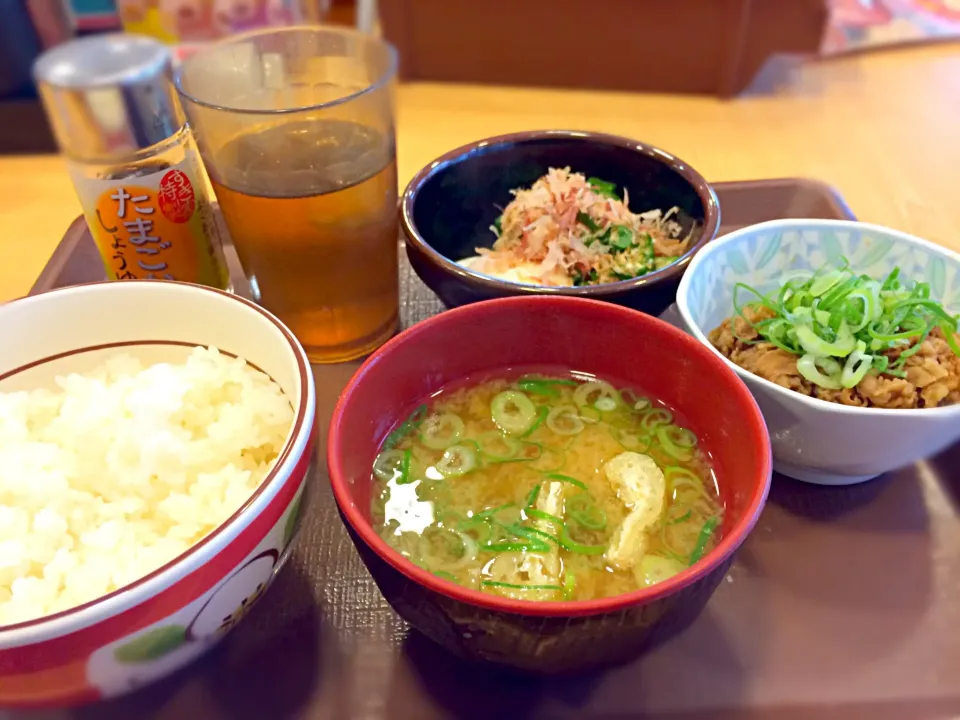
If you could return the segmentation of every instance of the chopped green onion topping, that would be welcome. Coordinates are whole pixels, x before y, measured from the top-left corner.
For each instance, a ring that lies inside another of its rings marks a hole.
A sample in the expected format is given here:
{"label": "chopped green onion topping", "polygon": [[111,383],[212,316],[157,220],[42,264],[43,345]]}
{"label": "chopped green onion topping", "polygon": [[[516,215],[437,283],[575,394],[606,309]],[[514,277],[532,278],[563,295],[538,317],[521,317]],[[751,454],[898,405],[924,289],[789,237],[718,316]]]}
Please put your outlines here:
{"label": "chopped green onion topping", "polygon": [[619,200],[620,199],[616,192],[616,184],[594,177],[589,177],[587,180],[588,184],[599,194],[610,198]]}
{"label": "chopped green onion topping", "polygon": [[592,232],[598,232],[601,228],[599,224],[595,221],[586,213],[581,211],[577,213],[577,221],[586,227]]}
{"label": "chopped green onion topping", "polygon": [[627,226],[617,225],[612,235],[610,245],[616,249],[625,250],[634,245],[635,236],[633,230]]}
{"label": "chopped green onion topping", "polygon": [[[905,377],[903,368],[908,358],[919,351],[919,346],[933,330],[940,328],[954,353],[960,357],[960,345],[957,341],[958,316],[949,314],[940,303],[930,297],[930,285],[925,282],[908,283],[902,280],[899,268],[895,268],[881,281],[853,273],[846,258],[840,258],[839,263],[825,265],[810,276],[788,280],[776,293],[762,295],[755,289],[742,283],[735,284],[733,302],[736,315],[752,326],[762,339],[787,352],[796,355],[798,372],[815,386],[835,390],[856,387],[870,372]],[[746,308],[770,310],[774,316],[752,322],[743,314]],[[741,301],[744,294],[754,296],[747,302]]]}

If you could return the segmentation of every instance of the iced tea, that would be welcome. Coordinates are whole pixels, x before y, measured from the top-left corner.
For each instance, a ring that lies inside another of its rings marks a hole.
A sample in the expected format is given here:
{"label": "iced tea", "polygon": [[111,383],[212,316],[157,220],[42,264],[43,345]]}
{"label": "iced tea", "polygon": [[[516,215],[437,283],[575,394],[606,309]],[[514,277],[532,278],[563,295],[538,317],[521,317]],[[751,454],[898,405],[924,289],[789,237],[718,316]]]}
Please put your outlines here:
{"label": "iced tea", "polygon": [[360,357],[378,346],[395,331],[398,321],[398,276],[397,179],[393,138],[359,123],[330,119],[306,120],[301,118],[250,130],[226,142],[208,165],[218,201],[256,299],[288,325],[304,346],[312,362],[334,362]]}

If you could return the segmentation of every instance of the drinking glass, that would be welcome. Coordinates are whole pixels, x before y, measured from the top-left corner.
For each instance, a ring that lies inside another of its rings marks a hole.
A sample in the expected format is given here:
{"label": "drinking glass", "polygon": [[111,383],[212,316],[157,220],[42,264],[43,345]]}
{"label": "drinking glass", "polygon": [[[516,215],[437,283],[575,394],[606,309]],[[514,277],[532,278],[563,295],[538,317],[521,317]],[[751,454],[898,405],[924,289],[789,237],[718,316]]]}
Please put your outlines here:
{"label": "drinking glass", "polygon": [[176,85],[254,298],[290,327],[315,363],[339,362],[367,354],[391,336],[398,325],[398,265],[397,186],[393,108],[396,51],[378,38],[342,28],[295,27],[251,32],[211,44],[187,58],[176,73]]}

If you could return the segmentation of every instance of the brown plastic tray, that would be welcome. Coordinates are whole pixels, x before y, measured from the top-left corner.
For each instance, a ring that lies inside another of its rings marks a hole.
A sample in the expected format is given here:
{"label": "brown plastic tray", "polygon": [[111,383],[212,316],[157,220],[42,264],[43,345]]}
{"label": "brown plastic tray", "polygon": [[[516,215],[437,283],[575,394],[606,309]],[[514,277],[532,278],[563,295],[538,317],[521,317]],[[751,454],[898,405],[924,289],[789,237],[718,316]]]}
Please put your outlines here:
{"label": "brown plastic tray", "polygon": [[[382,599],[343,529],[323,469],[313,478],[314,490],[295,554],[268,593],[242,624],[205,658],[166,681],[125,698],[43,718],[284,720],[293,718],[362,720],[464,718],[665,718],[669,720],[945,720],[960,717],[960,445],[934,459],[861,485],[844,488],[809,486],[776,475],[767,508],[705,612],[686,629],[628,665],[601,673],[558,679],[528,677],[462,662],[409,629]],[[721,232],[766,219],[786,217],[851,218],[841,197],[824,184],[805,179],[715,184],[725,221]],[[32,292],[104,278],[102,264],[81,220],[73,223]],[[358,363],[315,367],[321,456],[334,401]],[[401,269],[402,319],[406,326],[443,309],[405,263]]]}

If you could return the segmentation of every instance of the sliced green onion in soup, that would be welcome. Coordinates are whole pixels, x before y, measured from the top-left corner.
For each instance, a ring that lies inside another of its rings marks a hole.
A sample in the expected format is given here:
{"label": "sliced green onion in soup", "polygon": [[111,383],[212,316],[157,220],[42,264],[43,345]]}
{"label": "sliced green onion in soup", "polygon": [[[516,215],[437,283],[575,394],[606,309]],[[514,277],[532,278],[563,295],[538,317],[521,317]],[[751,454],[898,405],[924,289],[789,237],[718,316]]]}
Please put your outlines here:
{"label": "sliced green onion in soup", "polygon": [[478,544],[475,539],[466,534],[453,529],[433,526],[424,530],[417,539],[417,555],[418,563],[428,568],[437,566],[458,567],[476,558],[478,551]]}
{"label": "sliced green onion in soup", "polygon": [[624,449],[639,452],[644,452],[649,449],[653,439],[649,435],[643,434],[636,434],[622,430],[621,429],[611,425],[609,429],[611,435]]}
{"label": "sliced green onion in soup", "polygon": [[460,521],[456,526],[457,530],[462,533],[469,536],[479,544],[487,543],[491,539],[493,532],[492,522],[490,518],[474,516]]}
{"label": "sliced green onion in soup", "polygon": [[522,380],[517,382],[518,389],[526,393],[533,395],[538,395],[543,397],[554,398],[559,397],[560,393],[556,388],[551,385],[540,382],[541,381],[530,380],[524,381]]}
{"label": "sliced green onion in soup", "polygon": [[549,473],[545,475],[545,479],[557,481],[573,485],[584,491],[588,491],[587,485],[583,482],[570,476],[558,473]]}
{"label": "sliced green onion in soup", "polygon": [[417,487],[417,496],[420,501],[431,502],[435,505],[440,504],[444,505],[449,504],[452,498],[452,492],[450,487],[443,479],[437,480],[423,479]]}
{"label": "sliced green onion in soup", "polygon": [[538,429],[539,429],[546,419],[549,412],[549,408],[546,404],[537,408],[537,417],[533,425],[519,437],[525,438],[530,436]]}
{"label": "sliced green onion in soup", "polygon": [[463,444],[449,446],[444,452],[441,458],[436,464],[436,470],[445,477],[454,477],[461,476],[475,469],[478,465],[478,455],[476,449],[470,445]]}
{"label": "sliced green onion in soup", "polygon": [[673,414],[668,410],[661,408],[654,408],[644,413],[639,423],[643,429],[649,431],[661,425],[665,425],[670,424],[673,420]]}
{"label": "sliced green onion in soup", "polygon": [[573,539],[570,535],[565,524],[560,530],[559,543],[561,547],[569,552],[585,555],[601,555],[605,553],[607,549],[607,545],[595,545],[579,543]]}
{"label": "sliced green onion in soup", "polygon": [[584,428],[584,422],[580,417],[577,408],[571,405],[563,405],[551,409],[547,415],[546,420],[546,426],[555,433],[562,435],[575,435],[580,433]]}
{"label": "sliced green onion in soup", "polygon": [[574,380],[566,378],[554,378],[535,375],[525,375],[518,379],[518,383],[530,382],[534,382],[546,385],[574,387],[578,385],[578,382]]}
{"label": "sliced green onion in soup", "polygon": [[524,541],[505,542],[491,542],[485,543],[480,546],[481,551],[492,553],[515,552],[548,552],[550,548],[546,543],[542,543],[536,544]]}
{"label": "sliced green onion in soup", "polygon": [[442,450],[459,441],[464,431],[464,422],[459,416],[450,413],[428,415],[420,424],[420,440],[427,448]]}
{"label": "sliced green onion in soup", "polygon": [[402,474],[404,464],[407,459],[407,454],[410,450],[384,450],[376,458],[373,465],[373,471],[375,476],[381,480],[387,482],[398,479]]}
{"label": "sliced green onion in soup", "polygon": [[548,512],[537,509],[537,508],[528,506],[524,511],[524,514],[531,518],[541,520],[555,524],[559,527],[564,523],[563,519]]}
{"label": "sliced green onion in soup", "polygon": [[657,426],[656,435],[662,450],[677,460],[688,461],[692,459],[696,443],[696,436],[690,431],[672,424]]}
{"label": "sliced green onion in soup", "polygon": [[560,544],[560,540],[555,536],[541,530],[514,523],[509,529],[518,536],[528,539],[528,541],[544,543],[541,550],[536,550],[536,552],[548,552],[550,548],[549,543]]}
{"label": "sliced green onion in soup", "polygon": [[541,491],[541,483],[537,483],[530,492],[527,497],[525,503],[525,507],[532,507],[536,502],[538,498]]}
{"label": "sliced green onion in soup", "polygon": [[662,523],[660,526],[659,536],[660,540],[660,552],[665,554],[670,558],[674,560],[682,566],[686,567],[689,563],[689,558],[686,553],[672,546],[667,536],[668,530],[671,526],[667,523]]}
{"label": "sliced green onion in soup", "polygon": [[619,403],[620,393],[609,383],[602,381],[590,381],[579,386],[574,393],[574,400],[577,406],[590,406],[602,411],[609,411],[615,409]]}
{"label": "sliced green onion in soup", "polygon": [[390,433],[384,443],[384,448],[388,450],[392,449],[408,435],[417,430],[428,411],[427,405],[423,404],[418,407],[400,426]]}
{"label": "sliced green onion in soup", "polygon": [[659,426],[657,432],[658,436],[663,441],[667,441],[671,444],[683,449],[693,449],[697,444],[697,439],[695,434],[688,429],[675,425]]}
{"label": "sliced green onion in soup", "polygon": [[491,402],[491,413],[493,421],[502,430],[513,435],[521,435],[530,429],[536,421],[537,411],[532,401],[522,392],[515,390],[506,390],[496,395]]}
{"label": "sliced green onion in soup", "polygon": [[[472,516],[486,521],[493,521],[497,524],[509,523],[520,519],[521,513],[521,509],[516,503],[507,503],[502,505],[486,509]],[[510,517],[505,519],[503,516],[508,514]]]}
{"label": "sliced green onion in soup", "polygon": [[535,584],[519,584],[497,581],[483,580],[480,584],[482,587],[501,588],[528,591],[561,591],[562,587],[559,585]]}
{"label": "sliced green onion in soup", "polygon": [[503,552],[511,552],[524,551],[540,553],[550,552],[550,544],[540,537],[541,535],[550,540],[557,541],[551,536],[522,526],[516,523],[511,524],[500,524],[500,527],[507,535],[492,542],[483,543],[479,548],[483,551],[496,553]]}
{"label": "sliced green onion in soup", "polygon": [[519,452],[515,457],[499,460],[490,460],[490,464],[525,463],[533,463],[543,457],[543,446],[538,442],[522,440]]}
{"label": "sliced green onion in soup", "polygon": [[463,553],[460,559],[455,563],[453,567],[458,568],[462,567],[476,559],[479,552],[479,542],[469,534],[460,532],[457,530],[450,530],[460,538],[463,548]]}
{"label": "sliced green onion in soup", "polygon": [[601,411],[594,407],[586,406],[581,406],[578,411],[580,419],[587,423],[595,424],[596,423],[601,422],[602,418]]}
{"label": "sliced green onion in soup", "polygon": [[572,571],[568,570],[564,572],[564,579],[562,585],[562,591],[565,600],[572,600],[576,591],[576,579],[575,575]]}
{"label": "sliced green onion in soup", "polygon": [[607,412],[615,410],[618,406],[617,402],[614,398],[605,396],[597,399],[594,404],[594,407],[601,412]]}
{"label": "sliced green onion in soup", "polygon": [[689,564],[693,565],[703,557],[708,543],[710,539],[713,535],[719,523],[720,518],[714,515],[705,522],[698,537],[697,543],[691,555]]}
{"label": "sliced green onion in soup", "polygon": [[512,459],[517,457],[521,451],[523,445],[519,439],[495,430],[481,434],[477,439],[479,450],[482,455],[495,461],[503,461]]}
{"label": "sliced green onion in soup", "polygon": [[693,511],[684,505],[674,503],[670,505],[663,521],[665,525],[672,525],[684,522],[690,519],[693,515]]}
{"label": "sliced green onion in soup", "polygon": [[545,397],[555,398],[560,396],[559,386],[575,386],[577,383],[573,380],[544,378],[533,376],[525,376],[518,379],[516,384],[519,389],[528,393]]}
{"label": "sliced green onion in soup", "polygon": [[683,571],[685,567],[681,562],[675,559],[653,554],[646,554],[634,568],[635,579],[639,585],[646,587],[662,582]]}
{"label": "sliced green onion in soup", "polygon": [[599,531],[605,530],[607,526],[607,516],[603,509],[596,505],[592,497],[587,493],[579,493],[568,498],[565,503],[566,515],[571,519],[587,529]]}
{"label": "sliced green onion in soup", "polygon": [[662,468],[664,473],[668,491],[668,496],[674,496],[676,491],[686,487],[694,489],[698,494],[710,499],[704,486],[703,480],[689,469],[681,466],[666,466]]}
{"label": "sliced green onion in soup", "polygon": [[620,398],[622,403],[627,407],[637,411],[642,411],[651,407],[651,401],[646,397],[639,395],[629,388],[625,388],[620,391]]}

